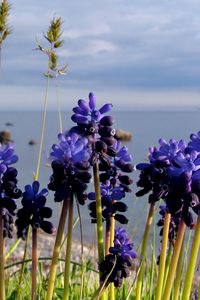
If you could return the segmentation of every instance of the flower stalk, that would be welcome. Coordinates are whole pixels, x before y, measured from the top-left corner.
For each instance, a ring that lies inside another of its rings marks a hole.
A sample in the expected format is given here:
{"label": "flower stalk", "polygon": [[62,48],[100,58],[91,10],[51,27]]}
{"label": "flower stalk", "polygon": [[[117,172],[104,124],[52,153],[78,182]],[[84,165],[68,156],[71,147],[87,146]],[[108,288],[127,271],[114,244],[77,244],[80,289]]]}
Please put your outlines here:
{"label": "flower stalk", "polygon": [[[115,220],[113,215],[110,219],[110,247],[113,247],[114,246],[114,242],[115,226]],[[115,300],[115,290],[114,283],[111,282],[110,284],[109,291],[109,300]]]}
{"label": "flower stalk", "polygon": [[190,257],[188,263],[186,275],[183,289],[182,300],[188,300],[190,299],[190,295],[191,289],[194,273],[196,263],[199,252],[200,244],[200,216],[198,216],[198,218],[194,236],[190,254]]}
{"label": "flower stalk", "polygon": [[60,251],[62,243],[63,234],[67,216],[69,205],[69,199],[67,198],[65,199],[64,200],[59,223],[54,247],[52,259],[50,271],[48,282],[47,294],[46,295],[46,300],[51,300],[53,296],[53,292],[55,283],[57,268],[57,264],[60,253]]}
{"label": "flower stalk", "polygon": [[170,298],[171,293],[174,281],[176,270],[180,253],[184,237],[186,226],[183,220],[181,220],[178,231],[176,240],[175,242],[174,249],[170,265],[167,278],[165,287],[162,300],[169,300]]}
{"label": "flower stalk", "polygon": [[104,252],[103,233],[103,229],[102,214],[101,195],[100,187],[99,172],[98,163],[96,162],[93,167],[94,183],[95,192],[96,198],[96,208],[97,226],[97,235],[98,253],[99,263],[103,262],[104,258]]}
{"label": "flower stalk", "polygon": [[147,246],[149,235],[150,229],[152,224],[155,208],[155,204],[153,201],[150,205],[149,211],[146,223],[145,230],[143,236],[141,250],[141,261],[140,270],[138,276],[136,288],[136,300],[141,300],[142,284],[143,277],[144,271],[144,261],[146,253]]}
{"label": "flower stalk", "polygon": [[0,299],[5,300],[5,282],[4,265],[4,244],[3,227],[3,218],[2,209],[0,209]]}
{"label": "flower stalk", "polygon": [[31,299],[34,300],[36,300],[37,296],[37,264],[38,260],[37,249],[37,230],[36,228],[32,228],[32,295]]}
{"label": "flower stalk", "polygon": [[66,255],[65,264],[64,283],[64,287],[63,300],[67,300],[69,299],[70,285],[70,264],[71,256],[72,244],[73,226],[73,193],[71,193],[70,198],[69,208],[68,225],[68,234],[67,238]]}
{"label": "flower stalk", "polygon": [[162,243],[160,259],[159,266],[158,274],[158,278],[156,292],[155,300],[161,300],[162,298],[162,294],[164,278],[165,268],[166,257],[167,249],[168,237],[171,214],[167,213],[166,212],[165,217],[164,226],[162,239]]}

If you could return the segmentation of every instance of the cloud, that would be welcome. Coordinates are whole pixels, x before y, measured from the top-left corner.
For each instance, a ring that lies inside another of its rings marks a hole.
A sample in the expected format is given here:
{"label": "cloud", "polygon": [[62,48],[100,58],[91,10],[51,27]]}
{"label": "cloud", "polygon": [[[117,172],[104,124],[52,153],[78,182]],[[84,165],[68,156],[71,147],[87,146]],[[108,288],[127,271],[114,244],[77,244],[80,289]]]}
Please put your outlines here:
{"label": "cloud", "polygon": [[[98,89],[129,91],[142,90],[190,90],[198,90],[200,74],[200,35],[199,31],[200,25],[200,6],[198,0],[171,0],[167,1],[149,0],[104,0],[95,3],[90,0],[70,2],[62,0],[54,1],[45,0],[39,3],[32,0],[28,1],[23,0],[19,1],[14,0],[10,23],[14,28],[14,32],[8,39],[3,48],[2,64],[4,72],[2,83],[6,85],[10,84],[21,86],[22,82],[28,86],[41,86],[41,78],[47,67],[47,58],[40,53],[32,50],[35,46],[35,36],[43,43],[43,34],[48,28],[49,20],[56,16],[61,16],[64,21],[63,26],[64,46],[60,52],[60,64],[68,63],[67,84],[69,88],[83,89],[92,86]],[[60,81],[65,83],[65,78]]]}

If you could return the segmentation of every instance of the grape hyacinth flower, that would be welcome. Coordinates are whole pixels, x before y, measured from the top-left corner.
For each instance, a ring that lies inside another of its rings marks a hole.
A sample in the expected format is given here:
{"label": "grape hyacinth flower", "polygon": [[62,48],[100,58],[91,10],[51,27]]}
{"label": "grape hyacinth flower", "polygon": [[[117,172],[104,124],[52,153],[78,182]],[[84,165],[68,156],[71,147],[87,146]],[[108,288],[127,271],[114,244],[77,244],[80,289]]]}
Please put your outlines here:
{"label": "grape hyacinth flower", "polygon": [[[106,255],[105,260],[100,264],[99,268],[102,273],[102,277],[101,278],[102,282],[103,282],[109,274],[108,280],[106,284],[107,285],[112,282],[114,282],[115,287],[119,287],[122,285],[124,278],[126,278],[130,276],[130,268],[132,267],[133,261],[137,256],[136,252],[133,249],[133,244],[130,240],[127,233],[126,233],[125,229],[124,229],[120,227],[115,230],[114,245],[114,246],[109,249],[110,254]],[[112,273],[109,275],[110,271]]]}
{"label": "grape hyacinth flower", "polygon": [[12,145],[8,145],[4,150],[1,144],[0,146],[0,207],[2,215],[3,221],[3,229],[4,237],[12,238],[14,219],[16,212],[17,205],[15,200],[21,197],[21,190],[17,186],[17,181],[18,183],[17,177],[18,173],[16,168],[10,166],[18,161],[18,156],[14,153],[14,149]]}
{"label": "grape hyacinth flower", "polygon": [[96,102],[95,97],[93,93],[89,93],[89,101],[81,99],[78,102],[78,106],[74,107],[73,110],[74,113],[71,118],[73,122],[77,123],[77,126],[74,127],[69,131],[76,132],[82,136],[86,136],[90,143],[91,141],[94,145],[97,140],[96,134],[99,134],[99,139],[105,143],[108,147],[112,145],[115,141],[114,137],[115,133],[115,129],[112,128],[114,121],[111,116],[105,116],[106,113],[111,110],[112,104],[109,103],[104,105],[98,110],[96,107]]}
{"label": "grape hyacinth flower", "polygon": [[52,214],[52,209],[46,206],[45,207],[46,202],[46,198],[48,194],[48,190],[44,188],[39,192],[40,185],[38,181],[34,181],[31,185],[26,185],[23,193],[22,200],[22,208],[19,209],[17,213],[16,225],[17,227],[17,235],[23,239],[27,238],[26,237],[29,225],[30,225],[35,229],[41,228],[45,233],[51,234],[55,232],[55,228],[51,222],[44,220],[51,218]]}
{"label": "grape hyacinth flower", "polygon": [[75,132],[69,135],[59,134],[58,137],[60,143],[52,145],[52,150],[50,154],[50,158],[52,161],[51,165],[53,170],[48,187],[50,190],[55,191],[54,198],[56,202],[60,202],[64,199],[69,197],[71,191],[74,193],[77,199],[80,204],[84,204],[87,197],[86,191],[87,185],[91,179],[91,175],[88,171],[90,166],[89,162],[90,154],[89,148],[87,146],[88,142],[86,138],[80,138]]}
{"label": "grape hyacinth flower", "polygon": [[[109,222],[110,217],[114,217],[114,219],[118,221],[122,224],[126,224],[128,223],[128,219],[122,214],[118,213],[119,212],[123,212],[127,211],[127,205],[119,200],[125,197],[125,192],[123,188],[119,186],[117,186],[113,188],[110,183],[109,180],[106,184],[101,184],[101,194],[102,212],[102,216],[104,221],[108,221]],[[88,198],[89,200],[93,200],[88,206],[88,207],[90,211],[90,215],[92,218],[92,223],[96,223],[96,204],[95,193],[92,192],[88,194]]]}
{"label": "grape hyacinth flower", "polygon": [[159,141],[160,147],[158,148],[154,147],[149,149],[149,153],[148,157],[149,159],[149,163],[139,163],[136,167],[140,172],[140,178],[137,184],[141,188],[135,195],[139,197],[151,192],[149,196],[149,201],[150,203],[158,201],[166,196],[168,192],[169,179],[167,171],[170,166],[173,165],[174,160],[177,155],[183,152],[186,146],[185,142],[183,140],[177,141],[172,139],[167,143],[162,137]]}

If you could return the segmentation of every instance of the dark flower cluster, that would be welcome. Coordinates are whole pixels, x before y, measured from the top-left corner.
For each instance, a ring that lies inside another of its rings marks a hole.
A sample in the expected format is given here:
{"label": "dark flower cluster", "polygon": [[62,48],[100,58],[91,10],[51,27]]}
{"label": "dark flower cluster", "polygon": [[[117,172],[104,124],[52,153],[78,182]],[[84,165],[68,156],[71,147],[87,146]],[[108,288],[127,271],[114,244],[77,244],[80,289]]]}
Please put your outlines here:
{"label": "dark flower cluster", "polygon": [[12,238],[13,230],[14,217],[16,213],[16,207],[17,209],[16,200],[21,197],[21,192],[17,185],[18,179],[17,181],[17,176],[18,172],[17,172],[16,168],[9,166],[17,162],[18,158],[15,153],[12,145],[8,145],[4,150],[0,145],[0,209],[2,213],[3,219],[4,233],[4,237]]}
{"label": "dark flower cluster", "polygon": [[55,192],[54,195],[54,200],[58,202],[69,197],[70,193],[73,192],[77,199],[80,204],[84,204],[87,197],[86,189],[89,182],[91,178],[89,171],[90,163],[89,165],[90,152],[87,139],[81,137],[75,133],[69,134],[59,134],[58,137],[60,143],[52,145],[52,150],[50,156],[53,173],[51,176],[48,186],[49,189]]}
{"label": "dark flower cluster", "polygon": [[[115,220],[119,221],[122,225],[128,223],[128,219],[121,213],[125,212],[127,209],[127,205],[121,201],[125,197],[127,192],[131,192],[130,185],[132,182],[128,175],[123,174],[125,172],[129,173],[133,171],[133,166],[131,162],[133,157],[128,153],[128,149],[124,146],[122,147],[120,142],[116,141],[114,145],[110,147],[108,152],[104,151],[107,158],[108,163],[103,163],[100,160],[100,164],[99,168],[101,172],[100,174],[101,190],[102,213],[104,220],[109,221],[110,216],[114,216]],[[90,214],[92,218],[92,222],[96,222],[96,210],[95,193],[89,193],[88,198],[94,201],[89,204]]]}
{"label": "dark flower cluster", "polygon": [[[170,220],[169,231],[168,237],[170,244],[174,245],[174,241],[175,242],[178,230],[178,226],[180,222],[181,218],[181,211],[179,211],[177,212],[171,216]],[[157,223],[157,226],[161,227],[160,234],[161,238],[163,234],[164,222],[165,218],[165,214],[168,213],[167,207],[163,205],[160,207],[159,215],[160,213],[161,217]]]}
{"label": "dark flower cluster", "polygon": [[130,274],[130,269],[132,265],[133,261],[137,256],[136,252],[133,249],[133,245],[130,240],[127,233],[126,232],[123,228],[119,228],[115,230],[114,245],[114,246],[109,249],[110,254],[106,255],[105,260],[100,264],[99,268],[102,275],[101,276],[101,281],[104,282],[108,275],[107,285],[112,282],[114,283],[115,287],[119,287],[122,285],[124,278],[127,278]]}
{"label": "dark flower cluster", "polygon": [[169,213],[172,214],[172,217],[176,218],[177,214],[180,214],[186,225],[192,228],[194,225],[194,219],[191,210],[198,215],[200,211],[200,155],[199,149],[200,141],[200,137],[196,135],[191,135],[191,141],[186,145],[181,139],[180,141],[170,140],[168,144],[164,139],[159,140],[160,146],[157,150],[157,148],[150,149],[149,156],[149,163],[141,164],[137,165],[137,169],[141,171],[139,180],[137,184],[143,190],[138,191],[136,195],[141,196],[149,192],[151,192],[149,196],[149,202],[154,202],[159,200],[162,198],[165,202]]}
{"label": "dark flower cluster", "polygon": [[23,193],[22,202],[22,208],[18,210],[17,215],[16,223],[17,229],[17,235],[23,239],[25,239],[28,231],[28,227],[31,226],[36,229],[41,228],[45,233],[51,234],[56,230],[51,222],[44,220],[52,217],[52,209],[46,206],[45,207],[46,201],[46,197],[48,193],[47,189],[43,189],[39,192],[40,185],[38,181],[34,181],[31,185],[26,185]]}
{"label": "dark flower cluster", "polygon": [[[93,165],[97,162],[99,166],[101,187],[103,214],[104,220],[108,220],[110,216],[115,215],[115,219],[122,223],[127,223],[128,219],[121,214],[114,214],[117,212],[125,212],[127,208],[125,204],[118,201],[125,197],[125,193],[132,190],[128,187],[133,181],[124,173],[129,173],[133,171],[133,166],[131,162],[132,158],[128,153],[127,147],[122,147],[120,142],[116,141],[115,136],[115,130],[113,127],[114,119],[110,116],[104,115],[112,109],[112,104],[105,104],[98,110],[96,107],[96,101],[93,93],[90,93],[88,101],[80,99],[77,106],[73,108],[74,115],[73,113],[72,120],[78,124],[69,131],[74,132],[88,139],[88,145],[91,150],[90,164]],[[95,193],[90,193],[88,197],[92,201],[89,206],[91,212],[92,222],[96,222],[96,212]]]}

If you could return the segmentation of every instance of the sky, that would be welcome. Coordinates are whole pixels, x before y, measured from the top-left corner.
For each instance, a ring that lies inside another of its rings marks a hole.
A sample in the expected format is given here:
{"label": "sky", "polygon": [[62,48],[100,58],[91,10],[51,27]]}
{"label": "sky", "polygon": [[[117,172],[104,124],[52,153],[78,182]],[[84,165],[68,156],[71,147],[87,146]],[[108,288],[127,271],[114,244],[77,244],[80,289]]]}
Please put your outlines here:
{"label": "sky", "polygon": [[55,80],[51,80],[49,94],[49,109],[56,109],[56,95],[58,94],[61,100],[63,109],[70,109],[79,98],[87,99],[88,92],[93,91],[99,103],[112,102],[116,109],[195,109],[200,107],[200,0],[106,0],[96,1],[92,0],[76,1],[57,0],[53,1],[13,0],[9,23],[13,28],[13,32],[4,43],[2,51],[2,67],[0,73],[0,101],[1,109],[38,109],[42,106],[45,89],[45,79],[43,75],[47,67],[47,57],[40,52],[34,50],[36,46],[36,39],[45,46],[43,34],[48,28],[50,21],[53,17],[61,17],[63,21],[63,38],[65,42],[59,53],[59,62],[61,66],[67,63],[67,75],[59,79],[58,90],[55,85]]}

